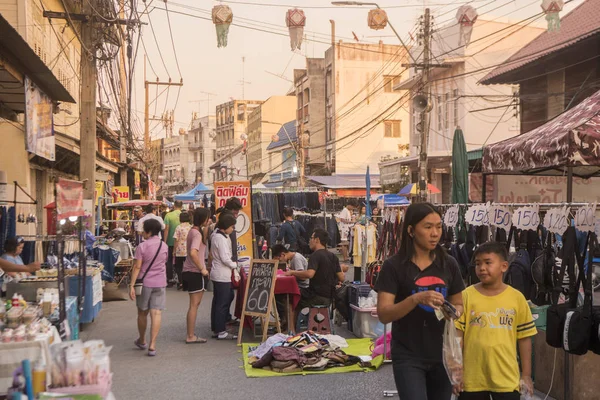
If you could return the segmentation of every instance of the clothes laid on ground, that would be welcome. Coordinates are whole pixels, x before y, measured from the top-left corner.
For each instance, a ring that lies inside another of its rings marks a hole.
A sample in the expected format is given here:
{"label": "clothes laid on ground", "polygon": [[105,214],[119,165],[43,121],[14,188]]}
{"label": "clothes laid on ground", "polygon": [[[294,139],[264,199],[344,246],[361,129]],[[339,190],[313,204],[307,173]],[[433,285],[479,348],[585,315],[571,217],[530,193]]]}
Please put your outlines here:
{"label": "clothes laid on ground", "polygon": [[517,340],[534,336],[537,332],[530,308],[524,296],[517,290],[509,286],[501,293],[495,296],[487,296],[480,293],[475,286],[469,286],[463,293],[463,301],[464,311],[461,317],[456,323],[456,327],[464,332],[463,357],[464,373],[463,377],[464,389],[468,392],[490,391],[495,392],[512,392],[519,389],[520,374],[517,359]]}
{"label": "clothes laid on ground", "polygon": [[317,371],[329,368],[340,367],[358,364],[369,367],[369,363],[363,363],[359,357],[348,355],[334,343],[346,342],[343,338],[334,335],[322,336],[309,332],[304,332],[293,336],[279,334],[268,340],[250,353],[249,363],[255,368],[267,369],[277,372],[286,373],[307,370]]}
{"label": "clothes laid on ground", "polygon": [[[395,303],[399,303],[417,292],[432,290],[437,291],[447,298],[464,290],[464,285],[457,262],[451,257],[447,255],[443,266],[441,260],[434,260],[430,266],[421,271],[418,266],[411,262],[402,263],[400,255],[395,255],[384,262],[383,266],[376,283],[375,290],[395,295]],[[392,329],[392,358],[414,359],[426,362],[437,363],[442,363],[442,340],[444,328],[444,322],[438,320],[432,308],[424,305],[419,305],[401,319],[393,322]]]}

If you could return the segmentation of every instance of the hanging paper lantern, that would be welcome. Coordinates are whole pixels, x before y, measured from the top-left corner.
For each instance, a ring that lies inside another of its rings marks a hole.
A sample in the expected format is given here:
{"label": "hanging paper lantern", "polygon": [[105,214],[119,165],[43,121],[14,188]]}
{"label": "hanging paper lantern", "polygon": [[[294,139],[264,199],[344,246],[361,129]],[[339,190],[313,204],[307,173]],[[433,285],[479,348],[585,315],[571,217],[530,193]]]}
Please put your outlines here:
{"label": "hanging paper lantern", "polygon": [[286,24],[289,30],[291,49],[293,51],[301,48],[305,23],[306,23],[306,18],[304,13],[305,12],[299,9],[295,8],[293,9],[289,9],[286,14]]}
{"label": "hanging paper lantern", "polygon": [[458,22],[460,26],[460,33],[459,44],[461,45],[468,46],[471,38],[473,27],[477,19],[478,15],[477,11],[472,6],[468,5],[462,5],[458,10],[456,16]]}
{"label": "hanging paper lantern", "polygon": [[560,30],[560,18],[559,14],[562,10],[564,5],[564,0],[543,0],[541,6],[543,10],[546,15],[546,19],[548,23],[548,31],[556,31]]}
{"label": "hanging paper lantern", "polygon": [[387,25],[388,21],[387,13],[381,9],[374,9],[369,11],[368,18],[368,24],[371,29],[378,30],[384,29]]}
{"label": "hanging paper lantern", "polygon": [[227,39],[229,28],[232,22],[233,18],[233,14],[230,7],[226,5],[215,5],[212,10],[212,20],[216,27],[217,37],[218,43],[218,47],[227,47]]}

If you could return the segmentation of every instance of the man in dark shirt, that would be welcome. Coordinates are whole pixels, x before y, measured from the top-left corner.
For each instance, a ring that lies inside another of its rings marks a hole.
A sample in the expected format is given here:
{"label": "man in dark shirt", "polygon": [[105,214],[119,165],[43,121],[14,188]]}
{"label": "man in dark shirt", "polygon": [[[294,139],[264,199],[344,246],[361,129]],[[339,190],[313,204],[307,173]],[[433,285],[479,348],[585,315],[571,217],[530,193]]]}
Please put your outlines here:
{"label": "man in dark shirt", "polygon": [[302,296],[296,310],[299,311],[307,307],[320,306],[329,306],[332,301],[337,283],[345,281],[345,276],[340,266],[337,256],[325,249],[329,239],[328,234],[324,229],[316,228],[310,238],[310,247],[313,252],[309,258],[308,263],[308,269],[305,271],[288,271],[286,275],[295,277],[299,279],[309,279],[309,288],[302,291]]}
{"label": "man in dark shirt", "polygon": [[281,226],[277,239],[278,243],[283,241],[283,244],[287,245],[288,250],[292,252],[296,252],[300,250],[299,247],[298,235],[304,235],[306,232],[304,228],[298,221],[294,221],[294,216],[292,208],[285,208],[283,212],[285,219],[284,223]]}

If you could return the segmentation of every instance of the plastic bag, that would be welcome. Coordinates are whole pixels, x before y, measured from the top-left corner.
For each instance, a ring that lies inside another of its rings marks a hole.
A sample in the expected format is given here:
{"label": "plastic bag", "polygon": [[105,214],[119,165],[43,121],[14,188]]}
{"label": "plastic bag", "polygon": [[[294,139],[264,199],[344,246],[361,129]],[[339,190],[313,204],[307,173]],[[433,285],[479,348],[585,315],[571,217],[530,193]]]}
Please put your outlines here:
{"label": "plastic bag", "polygon": [[384,341],[387,342],[386,351],[386,359],[391,359],[391,339],[392,333],[388,331],[384,338],[383,334],[377,339],[374,345],[375,346],[372,352],[372,359],[384,353]]}
{"label": "plastic bag", "polygon": [[453,320],[446,320],[443,339],[443,362],[450,381],[454,385],[462,384],[463,376],[463,361],[461,343],[460,339],[457,335],[455,326]]}

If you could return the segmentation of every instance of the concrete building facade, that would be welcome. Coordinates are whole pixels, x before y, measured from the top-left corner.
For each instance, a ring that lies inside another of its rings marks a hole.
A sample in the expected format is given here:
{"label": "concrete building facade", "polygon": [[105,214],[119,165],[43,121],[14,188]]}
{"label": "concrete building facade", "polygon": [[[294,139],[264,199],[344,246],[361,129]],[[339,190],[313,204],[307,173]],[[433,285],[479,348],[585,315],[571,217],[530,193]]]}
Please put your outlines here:
{"label": "concrete building facade", "polygon": [[[409,140],[409,113],[404,94],[393,91],[392,86],[409,75],[401,65],[408,62],[407,51],[401,46],[378,44],[346,43],[339,40],[325,52],[325,118],[323,122],[311,120],[311,148],[316,149],[325,148],[325,168],[322,175],[334,173],[338,175],[364,173],[368,164],[373,174],[377,174],[379,170],[378,163],[383,157],[397,157]],[[317,163],[316,155],[310,162]],[[325,143],[319,146],[314,142]]]}
{"label": "concrete building facade", "polygon": [[[432,41],[432,52],[434,61],[445,66],[432,69],[430,73],[430,100],[431,104],[428,149],[428,181],[441,190],[440,194],[431,195],[431,201],[445,203],[450,201],[452,143],[455,129],[460,127],[463,132],[468,151],[480,149],[483,145],[497,142],[519,134],[520,130],[518,111],[518,86],[508,85],[481,86],[477,83],[489,71],[483,67],[494,64],[509,57],[522,46],[545,30],[540,27],[515,25],[508,21],[493,20],[480,16],[474,26],[470,44],[466,47],[459,45],[459,26],[455,24],[439,29],[434,35]],[[414,109],[413,102],[409,101],[407,105],[410,115],[409,156],[380,163],[382,176],[393,176],[392,172],[401,167],[408,168],[411,182],[418,182],[418,161],[420,148],[419,113]],[[412,99],[420,90],[421,74],[411,69],[409,77],[394,85],[395,92],[409,94]],[[413,48],[412,53],[415,57],[422,53],[422,48]]]}
{"label": "concrete building facade", "polygon": [[223,157],[243,143],[241,135],[245,133],[248,122],[248,116],[254,109],[262,103],[262,101],[252,100],[234,100],[216,106],[216,148],[217,152],[216,157],[218,159]]}
{"label": "concrete building facade", "polygon": [[191,170],[189,163],[188,133],[177,135],[163,140],[163,173],[164,179],[162,196],[170,196],[182,192],[195,184],[195,174]]}
{"label": "concrete building facade", "polygon": [[189,167],[191,176],[193,176],[195,183],[201,182],[205,184],[212,184],[215,179],[215,171],[210,170],[210,166],[215,162],[217,153],[216,144],[216,115],[210,115],[192,120],[192,127],[188,133]]}
{"label": "concrete building facade", "polygon": [[274,140],[281,127],[286,123],[296,118],[297,98],[293,96],[272,96],[253,110],[248,117],[247,134],[247,165],[249,178],[255,183],[261,182],[264,176],[270,173],[271,168],[269,168],[267,156],[267,148],[272,141],[276,141],[279,139]]}

